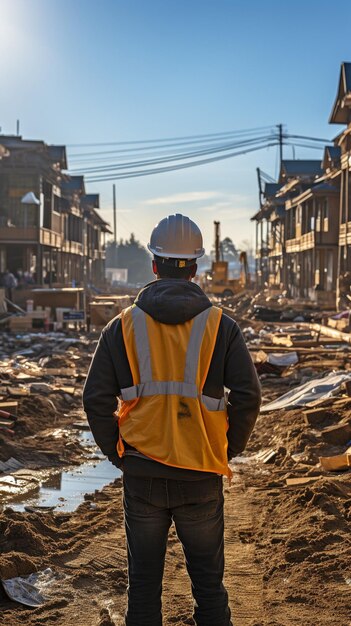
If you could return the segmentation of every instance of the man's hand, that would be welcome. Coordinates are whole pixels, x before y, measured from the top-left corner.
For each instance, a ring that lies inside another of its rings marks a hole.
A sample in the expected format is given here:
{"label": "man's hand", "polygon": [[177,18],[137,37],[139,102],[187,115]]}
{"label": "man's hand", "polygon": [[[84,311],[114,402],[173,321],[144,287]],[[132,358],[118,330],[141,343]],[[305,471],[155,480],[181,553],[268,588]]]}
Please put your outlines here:
{"label": "man's hand", "polygon": [[108,456],[109,461],[116,467],[121,470],[123,471],[123,458],[119,457],[118,453],[116,452]]}

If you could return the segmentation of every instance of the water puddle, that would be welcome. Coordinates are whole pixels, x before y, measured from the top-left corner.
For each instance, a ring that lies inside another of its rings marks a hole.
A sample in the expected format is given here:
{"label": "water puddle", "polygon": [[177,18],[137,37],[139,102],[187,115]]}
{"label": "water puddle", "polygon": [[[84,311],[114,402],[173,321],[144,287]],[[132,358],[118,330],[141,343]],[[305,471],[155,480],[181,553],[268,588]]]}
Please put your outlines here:
{"label": "water puddle", "polygon": [[50,510],[53,506],[55,511],[61,511],[70,512],[76,509],[84,500],[84,495],[93,493],[95,490],[99,490],[110,483],[122,473],[107,460],[104,460],[94,464],[84,464],[75,469],[52,474],[49,478],[42,482],[37,493],[31,498],[26,497],[25,501],[7,504],[16,511],[24,511],[29,507],[40,510]]}
{"label": "water puddle", "polygon": [[50,510],[70,512],[76,509],[84,500],[84,495],[101,489],[112,482],[121,475],[121,471],[114,467],[98,450],[90,432],[83,431],[79,435],[80,441],[95,460],[83,464],[76,468],[59,472],[54,472],[40,483],[35,493],[30,495],[26,494],[21,500],[17,494],[16,502],[7,502],[7,506],[17,511],[34,510],[43,511]]}

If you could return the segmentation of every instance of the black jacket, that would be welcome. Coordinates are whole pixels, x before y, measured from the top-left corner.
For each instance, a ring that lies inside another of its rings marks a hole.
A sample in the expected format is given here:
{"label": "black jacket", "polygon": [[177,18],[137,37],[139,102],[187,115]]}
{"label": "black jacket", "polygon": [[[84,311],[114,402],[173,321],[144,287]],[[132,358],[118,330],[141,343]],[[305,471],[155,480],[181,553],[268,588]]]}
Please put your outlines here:
{"label": "black jacket", "polygon": [[[227,411],[229,419],[228,440],[228,458],[230,459],[244,450],[254,426],[258,413],[261,399],[259,382],[251,358],[240,330],[236,322],[224,314],[221,319],[214,352],[203,392],[206,395],[219,398],[223,396],[223,385],[229,390]],[[122,466],[116,451],[116,445],[119,434],[117,421],[113,415],[117,408],[117,401],[121,388],[133,386],[133,382],[123,340],[120,315],[111,321],[103,330],[89,370],[83,394],[83,403],[95,441],[105,455],[117,466]],[[186,280],[170,279],[159,279],[147,285],[137,296],[135,304],[156,320],[165,324],[179,324],[184,323],[212,305],[211,302],[196,284]],[[123,460],[123,470],[138,475],[185,479],[203,478],[207,473],[169,467],[157,462],[135,455],[126,455]]]}

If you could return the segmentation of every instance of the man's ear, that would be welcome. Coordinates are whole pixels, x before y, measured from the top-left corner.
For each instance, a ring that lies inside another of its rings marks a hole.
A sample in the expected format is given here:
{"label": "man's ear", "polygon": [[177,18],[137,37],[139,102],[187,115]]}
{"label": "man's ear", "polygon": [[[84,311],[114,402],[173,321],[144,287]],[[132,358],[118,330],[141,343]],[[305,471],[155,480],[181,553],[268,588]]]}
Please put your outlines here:
{"label": "man's ear", "polygon": [[156,275],[158,274],[157,265],[155,260],[153,260],[152,263],[152,269],[154,274]]}
{"label": "man's ear", "polygon": [[192,270],[190,276],[192,278],[194,278],[196,274],[197,270],[197,264],[194,264],[194,266],[192,266]]}

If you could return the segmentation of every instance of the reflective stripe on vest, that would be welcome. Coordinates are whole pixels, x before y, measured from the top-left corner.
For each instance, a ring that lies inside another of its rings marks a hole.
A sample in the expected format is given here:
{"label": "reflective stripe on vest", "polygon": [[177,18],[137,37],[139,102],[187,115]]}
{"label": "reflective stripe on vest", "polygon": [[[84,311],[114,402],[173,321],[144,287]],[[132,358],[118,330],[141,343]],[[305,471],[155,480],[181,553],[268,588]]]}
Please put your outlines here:
{"label": "reflective stripe on vest", "polygon": [[198,395],[198,390],[196,384],[196,379],[201,346],[202,340],[210,310],[209,308],[202,312],[194,318],[186,355],[184,377],[184,382],[174,381],[153,381],[151,363],[149,340],[146,323],[146,317],[144,311],[135,305],[132,310],[133,325],[138,359],[140,378],[140,383],[131,387],[121,389],[121,395],[123,400],[127,401],[132,400],[138,397],[157,395],[178,395],[196,398]]}

